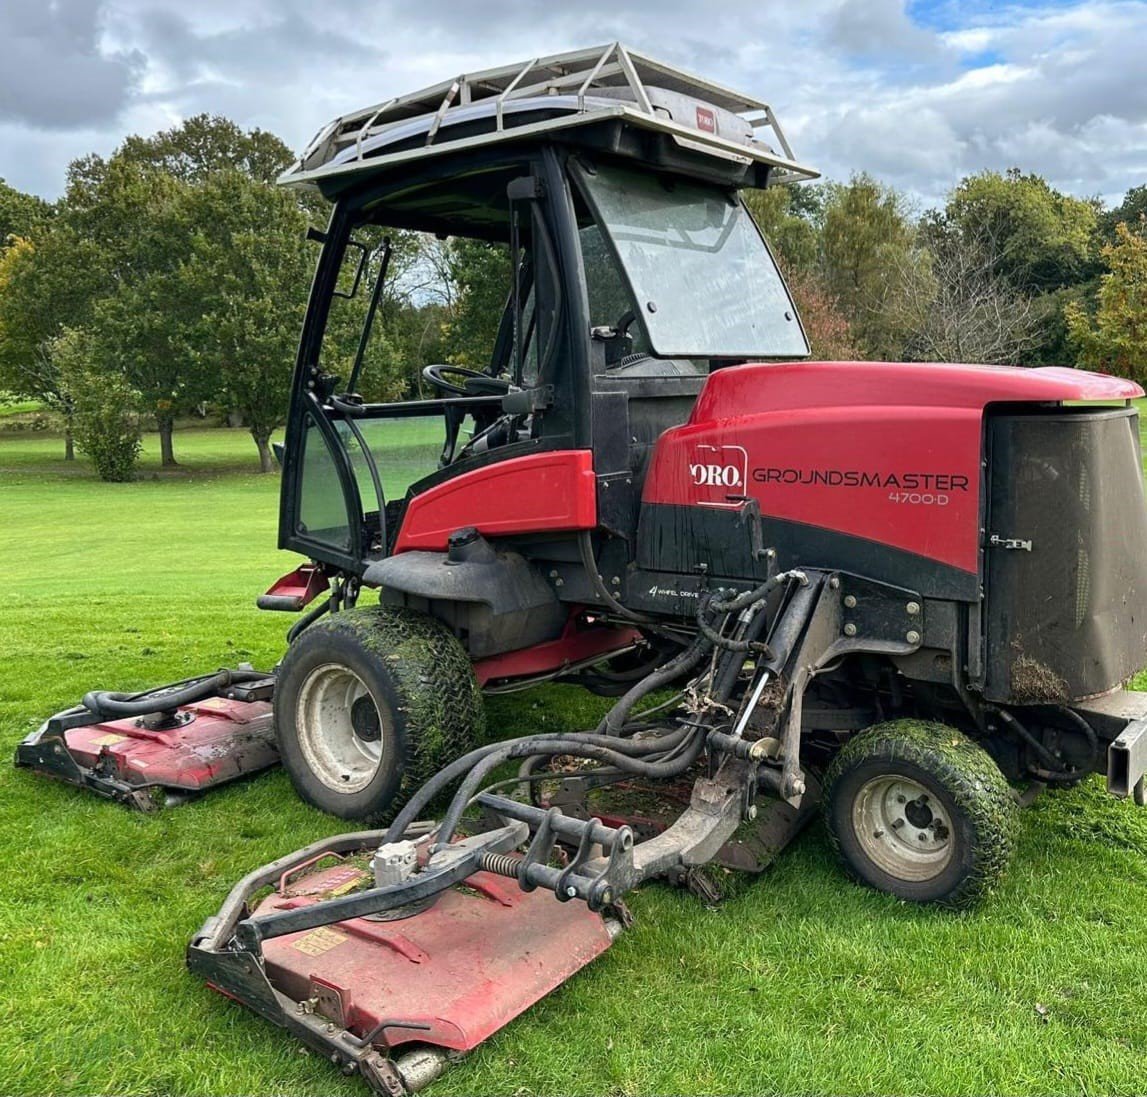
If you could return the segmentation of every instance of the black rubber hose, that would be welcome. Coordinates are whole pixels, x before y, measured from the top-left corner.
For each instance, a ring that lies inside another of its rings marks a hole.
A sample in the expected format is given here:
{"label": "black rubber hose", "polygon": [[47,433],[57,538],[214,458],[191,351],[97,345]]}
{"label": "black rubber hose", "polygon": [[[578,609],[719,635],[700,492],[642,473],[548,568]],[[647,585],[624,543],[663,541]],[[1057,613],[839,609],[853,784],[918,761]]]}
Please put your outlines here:
{"label": "black rubber hose", "polygon": [[[608,737],[586,732],[572,733],[565,737],[550,735],[532,735],[476,748],[439,771],[416,792],[391,824],[387,834],[387,841],[397,841],[402,833],[440,792],[492,753],[501,749],[544,741],[551,748],[537,752],[549,756],[573,753],[571,748],[579,742],[605,747],[618,754],[641,755],[665,750],[681,741],[690,729],[680,729],[667,736],[656,739],[631,740]],[[526,749],[519,757],[535,752]]]}
{"label": "black rubber hose", "polygon": [[91,691],[82,698],[82,705],[96,715],[106,718],[119,718],[148,715],[160,711],[167,711],[217,695],[236,684],[266,679],[268,674],[255,671],[232,670],[223,669],[212,675],[186,680],[139,693],[129,693],[102,691]]}
{"label": "black rubber hose", "polygon": [[714,645],[729,651],[747,653],[751,651],[768,653],[768,647],[754,638],[746,637],[738,640],[722,636],[711,618],[719,614],[726,616],[765,600],[780,586],[800,573],[784,572],[773,576],[752,590],[724,599],[719,597],[719,591],[704,593],[698,603],[697,621],[699,629]]}
{"label": "black rubber hose", "polygon": [[557,740],[544,740],[534,744],[522,743],[497,751],[483,759],[471,771],[459,787],[447,811],[435,840],[437,848],[442,848],[450,842],[465,809],[490,771],[505,762],[528,753],[563,754],[601,762],[621,770],[627,774],[652,779],[662,779],[678,775],[691,766],[704,747],[707,738],[702,728],[689,728],[692,735],[690,749],[680,756],[663,761],[647,761],[622,754],[597,744],[581,742],[570,744]]}
{"label": "black rubber hose", "polygon": [[707,656],[712,646],[709,639],[699,634],[688,648],[638,682],[620,698],[599,724],[596,730],[598,734],[619,737],[628,717],[638,702],[650,693],[670,683],[682,675],[692,670]]}
{"label": "black rubber hose", "polygon": [[[630,609],[622,604],[605,585],[599,573],[593,551],[590,532],[584,531],[579,534],[578,541],[581,562],[588,579],[599,598],[615,613],[634,622],[648,626],[656,626],[656,619]],[[664,635],[664,630],[654,627],[650,630]]]}
{"label": "black rubber hose", "polygon": [[291,644],[300,633],[332,609],[332,599],[329,598],[293,623],[286,635],[287,643]]}
{"label": "black rubber hose", "polygon": [[1059,711],[1072,722],[1076,725],[1079,730],[1083,733],[1089,744],[1089,758],[1084,770],[1090,772],[1094,770],[1100,754],[1100,748],[1097,734],[1088,721],[1077,712],[1062,705]]}
{"label": "black rubber hose", "polygon": [[1047,771],[1039,776],[1046,776],[1052,779],[1068,779],[1078,777],[1083,771],[1074,771],[1062,769],[1060,760],[1043,744],[1012,714],[1002,709],[993,709],[995,713],[1007,727],[1020,736],[1045,763],[1048,767]]}

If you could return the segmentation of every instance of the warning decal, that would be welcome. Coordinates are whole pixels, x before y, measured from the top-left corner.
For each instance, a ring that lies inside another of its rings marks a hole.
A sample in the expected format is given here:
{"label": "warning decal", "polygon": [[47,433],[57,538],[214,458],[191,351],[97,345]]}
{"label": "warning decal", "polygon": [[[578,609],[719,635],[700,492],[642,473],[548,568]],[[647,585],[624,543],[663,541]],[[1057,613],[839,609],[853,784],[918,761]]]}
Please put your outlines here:
{"label": "warning decal", "polygon": [[328,927],[320,927],[302,937],[293,943],[293,947],[310,956],[319,956],[339,945],[347,939],[346,935]]}

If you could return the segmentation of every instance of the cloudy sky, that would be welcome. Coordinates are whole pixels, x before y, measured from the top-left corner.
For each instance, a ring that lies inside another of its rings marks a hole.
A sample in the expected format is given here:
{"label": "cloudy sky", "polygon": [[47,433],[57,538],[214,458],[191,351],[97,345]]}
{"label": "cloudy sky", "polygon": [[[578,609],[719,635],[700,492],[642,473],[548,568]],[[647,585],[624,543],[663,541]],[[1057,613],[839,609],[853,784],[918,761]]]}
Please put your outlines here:
{"label": "cloudy sky", "polygon": [[723,0],[722,4],[671,0],[460,0],[193,0],[0,0],[0,178],[53,199],[62,190],[67,162],[90,151],[109,153],[127,133],[164,129],[201,110],[228,115],[246,127],[269,128],[298,149],[329,117],[473,69],[616,39],[770,101],[800,158],[836,179],[864,169],[911,192],[922,205],[936,202],[960,175],[985,168],[1035,170],[1067,191],[1115,200],[1131,186],[1147,183],[1147,3],[1142,0],[1023,1],[949,0]]}

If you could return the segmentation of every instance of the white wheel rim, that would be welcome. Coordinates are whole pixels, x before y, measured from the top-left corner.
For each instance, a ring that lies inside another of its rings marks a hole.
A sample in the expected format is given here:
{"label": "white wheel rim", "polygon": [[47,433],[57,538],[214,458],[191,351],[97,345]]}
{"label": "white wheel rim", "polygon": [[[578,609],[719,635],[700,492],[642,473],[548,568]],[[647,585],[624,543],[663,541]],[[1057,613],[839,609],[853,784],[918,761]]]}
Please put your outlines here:
{"label": "white wheel rim", "polygon": [[390,731],[378,705],[359,676],[341,664],[324,664],[311,671],[301,685],[296,706],[296,724],[299,744],[305,760],[312,773],[326,786],[340,793],[353,794],[367,787],[377,774],[382,758],[384,745]]}
{"label": "white wheel rim", "polygon": [[895,775],[872,778],[862,786],[853,802],[852,825],[860,847],[870,860],[886,873],[902,881],[919,882],[930,880],[942,873],[952,859],[955,843],[950,815],[934,792],[913,779]]}

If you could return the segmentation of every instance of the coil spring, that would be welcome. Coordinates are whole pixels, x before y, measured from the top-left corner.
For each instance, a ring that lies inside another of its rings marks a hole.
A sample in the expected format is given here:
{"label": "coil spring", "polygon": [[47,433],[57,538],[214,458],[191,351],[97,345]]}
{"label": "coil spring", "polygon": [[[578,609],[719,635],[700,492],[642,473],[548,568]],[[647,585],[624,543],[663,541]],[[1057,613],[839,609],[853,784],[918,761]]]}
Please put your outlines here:
{"label": "coil spring", "polygon": [[517,879],[522,861],[521,855],[511,854],[484,853],[479,864],[482,870],[497,875]]}

